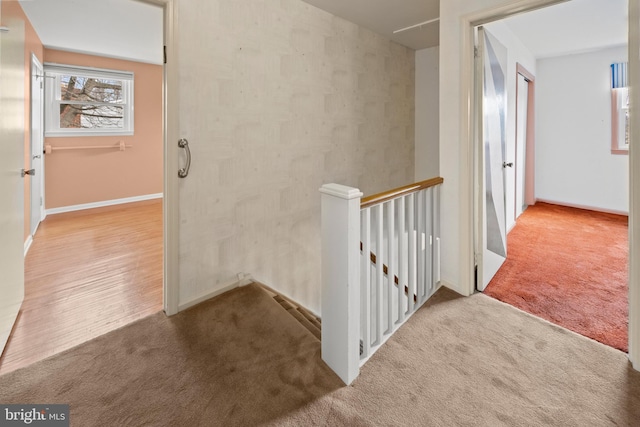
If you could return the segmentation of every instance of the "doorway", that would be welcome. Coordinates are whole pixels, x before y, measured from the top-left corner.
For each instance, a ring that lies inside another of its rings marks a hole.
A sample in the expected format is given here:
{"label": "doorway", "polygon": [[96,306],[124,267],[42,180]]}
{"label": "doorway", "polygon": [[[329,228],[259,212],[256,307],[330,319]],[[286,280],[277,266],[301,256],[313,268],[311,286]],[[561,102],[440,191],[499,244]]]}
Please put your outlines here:
{"label": "doorway", "polygon": [[30,238],[35,237],[37,229],[40,223],[44,218],[44,164],[43,160],[44,148],[43,140],[44,136],[44,71],[43,66],[38,59],[32,52],[31,59],[31,80],[30,85],[31,91],[30,106],[31,110],[30,131],[31,142],[30,159],[31,163],[29,168],[35,171],[35,175],[31,176],[30,207]]}
{"label": "doorway", "polygon": [[[179,168],[171,166],[177,163],[177,153],[167,149],[167,141],[170,134],[175,138],[177,128],[175,119],[177,115],[168,104],[168,100],[175,96],[173,86],[170,82],[176,82],[175,75],[175,63],[170,65],[165,61],[162,74],[162,117],[158,122],[158,126],[162,126],[162,147],[161,151],[163,160],[162,168],[164,177],[162,185],[164,194],[164,201],[157,201],[155,210],[161,219],[159,228],[160,232],[160,249],[159,262],[154,272],[160,276],[158,290],[160,304],[156,311],[165,308],[166,313],[171,314],[171,307],[177,307],[177,280],[168,281],[167,278],[176,277],[177,253],[166,248],[170,244],[176,245],[177,230],[176,217],[171,215],[172,209],[166,205],[174,202],[176,197],[175,184],[176,178],[166,173],[167,169],[175,170]],[[165,59],[173,52],[172,26],[173,4],[171,0],[146,1],[163,10],[162,25],[164,29]],[[42,152],[43,141],[34,139],[28,150],[28,162],[43,160],[36,155]],[[28,230],[34,232],[38,229],[38,212],[26,212],[24,217]],[[33,81],[34,89],[39,89],[38,75],[43,76],[42,72],[35,71]],[[22,314],[18,320],[31,321],[35,316]],[[37,109],[32,115],[34,127],[39,122]],[[36,200],[38,189],[33,187],[32,197]],[[95,307],[99,307],[100,299],[96,293]],[[38,232],[39,236],[45,231],[41,224]],[[42,64],[39,62],[33,67],[42,70]],[[61,345],[56,348],[57,353],[65,348]],[[113,246],[117,247],[119,242],[114,241]],[[138,271],[139,276],[148,273]],[[34,218],[33,227],[31,221],[32,213]],[[40,203],[34,203],[33,206],[40,206]],[[41,211],[40,220],[44,216]],[[52,261],[48,258],[45,263]],[[102,210],[112,209],[108,207]]]}
{"label": "doorway", "polygon": [[516,176],[515,183],[514,211],[515,219],[519,217],[527,207],[535,203],[535,124],[534,120],[535,114],[535,76],[521,64],[517,62],[516,109],[516,132],[515,155],[515,172]]}
{"label": "doorway", "polygon": [[[519,119],[522,115],[519,118],[518,110],[522,111],[521,103],[526,101],[518,99],[516,102],[519,108],[516,108],[516,131],[515,133],[517,137],[515,146],[516,148],[516,159],[515,164],[516,168],[520,166],[523,162],[526,163],[529,159],[529,156],[525,156],[525,159],[518,158],[517,154],[518,150],[521,145],[520,141],[517,140],[522,138],[522,126]],[[529,78],[523,73],[521,71],[520,66],[517,75],[517,82],[515,87],[519,94],[525,91],[529,92],[528,91],[528,83]],[[524,205],[531,204],[526,202],[526,196],[525,197],[524,203],[520,203],[517,199],[513,204],[507,203],[507,207],[511,207],[514,209],[511,211],[507,210],[506,214],[507,216],[507,222],[509,222],[509,216],[513,217],[513,223],[515,223],[515,219],[519,213],[518,209]],[[524,189],[526,194],[527,186],[525,182],[518,182],[518,180],[522,178],[520,176],[516,176],[515,180],[516,186]],[[606,151],[608,145],[608,140],[604,139],[603,142],[607,144],[604,144],[603,147]],[[563,105],[567,108],[572,108],[556,99],[556,103]],[[606,65],[603,69],[608,73],[608,64],[604,64]],[[506,158],[506,162],[510,162],[510,158]],[[540,168],[538,168],[538,172],[540,173]],[[531,155],[530,159],[533,160],[533,158]],[[601,121],[606,122],[606,119]],[[507,196],[508,199],[509,192]],[[626,182],[623,183],[626,185]],[[625,297],[626,299],[626,292]],[[533,170],[533,168],[530,169]],[[525,178],[526,181],[526,175]],[[629,178],[626,179],[629,180]],[[625,270],[626,273],[626,267]]]}

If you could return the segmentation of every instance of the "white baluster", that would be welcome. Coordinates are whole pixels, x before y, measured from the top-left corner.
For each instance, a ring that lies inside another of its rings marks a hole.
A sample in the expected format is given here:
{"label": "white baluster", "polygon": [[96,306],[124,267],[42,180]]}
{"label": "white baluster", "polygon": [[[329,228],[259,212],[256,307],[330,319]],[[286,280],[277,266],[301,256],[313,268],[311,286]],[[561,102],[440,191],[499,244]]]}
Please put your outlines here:
{"label": "white baluster", "polygon": [[406,197],[402,197],[398,199],[398,246],[397,250],[398,256],[398,276],[399,280],[397,293],[398,297],[398,324],[400,324],[404,321],[405,315],[406,305],[404,302],[404,288],[407,281],[405,265],[407,261],[405,256],[406,251],[405,216],[405,201]]}
{"label": "white baluster", "polygon": [[412,313],[414,310],[414,296],[416,293],[416,275],[417,237],[415,222],[415,193],[408,196],[408,231],[409,235],[408,258],[408,286],[409,290],[408,295],[408,314]]}
{"label": "white baluster", "polygon": [[441,255],[440,248],[440,187],[439,185],[434,188],[434,226],[435,230],[434,233],[436,237],[435,257],[435,261],[434,284],[436,285],[440,282],[441,278],[440,273],[440,257]]}
{"label": "white baluster", "polygon": [[393,316],[393,297],[395,290],[396,263],[395,234],[395,207],[394,200],[391,200],[386,203],[387,212],[386,216],[387,220],[388,258],[387,273],[387,281],[388,285],[387,290],[387,329],[386,333],[391,334],[393,330],[394,321]]}
{"label": "white baluster", "polygon": [[425,293],[421,302],[421,305],[430,295],[432,290],[433,278],[433,209],[433,196],[432,187],[425,190],[425,232],[426,236],[425,265]]}
{"label": "white baluster", "polygon": [[424,191],[419,191],[416,195],[417,217],[417,237],[418,241],[417,254],[417,305],[420,306],[423,300],[425,284],[425,250],[426,246],[424,221],[425,217],[424,204]]}
{"label": "white baluster", "polygon": [[361,265],[361,284],[360,288],[361,292],[361,323],[363,346],[363,351],[361,358],[368,358],[371,345],[371,261],[370,257],[371,251],[371,247],[370,243],[371,235],[370,221],[371,213],[370,209],[367,208],[361,211],[362,220],[361,235],[362,244]]}
{"label": "white baluster", "polygon": [[376,213],[376,287],[376,345],[380,345],[382,343],[383,319],[384,308],[383,303],[384,277],[383,259],[384,259],[384,241],[383,227],[384,223],[383,208],[383,204],[375,205]]}

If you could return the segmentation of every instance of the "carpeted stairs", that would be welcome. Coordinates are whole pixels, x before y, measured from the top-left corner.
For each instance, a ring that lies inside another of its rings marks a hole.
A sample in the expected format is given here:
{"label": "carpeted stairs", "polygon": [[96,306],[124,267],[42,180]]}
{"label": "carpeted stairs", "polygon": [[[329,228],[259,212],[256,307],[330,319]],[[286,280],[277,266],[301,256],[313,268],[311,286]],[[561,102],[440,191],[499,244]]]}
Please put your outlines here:
{"label": "carpeted stairs", "polygon": [[282,307],[285,311],[310,332],[319,340],[321,340],[321,323],[320,319],[311,313],[311,312],[287,298],[277,293],[277,292],[263,284],[256,283]]}

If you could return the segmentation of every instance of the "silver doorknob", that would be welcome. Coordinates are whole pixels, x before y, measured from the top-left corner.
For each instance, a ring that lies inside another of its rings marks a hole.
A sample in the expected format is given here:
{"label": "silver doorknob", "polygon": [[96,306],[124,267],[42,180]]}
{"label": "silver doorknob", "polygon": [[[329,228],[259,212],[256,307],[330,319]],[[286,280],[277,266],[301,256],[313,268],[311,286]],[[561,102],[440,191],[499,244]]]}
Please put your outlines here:
{"label": "silver doorknob", "polygon": [[35,155],[31,158],[36,159],[40,159],[41,157],[41,155]]}
{"label": "silver doorknob", "polygon": [[21,176],[24,177],[26,175],[35,176],[35,169],[31,169],[27,170],[23,169],[21,171]]}
{"label": "silver doorknob", "polygon": [[513,167],[513,162],[508,162],[510,163],[504,162],[503,163],[503,168],[509,167]]}

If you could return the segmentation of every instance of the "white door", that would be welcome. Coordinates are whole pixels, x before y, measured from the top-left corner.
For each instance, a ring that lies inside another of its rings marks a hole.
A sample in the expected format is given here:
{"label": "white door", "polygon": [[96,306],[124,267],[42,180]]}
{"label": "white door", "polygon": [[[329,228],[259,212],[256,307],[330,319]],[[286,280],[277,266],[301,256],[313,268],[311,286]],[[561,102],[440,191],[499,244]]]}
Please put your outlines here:
{"label": "white door", "polygon": [[2,24],[8,31],[0,30],[0,196],[2,200],[0,204],[0,271],[2,276],[0,280],[0,352],[4,348],[23,300],[24,293],[24,182],[21,173],[24,163],[24,114],[24,22],[5,19]]}
{"label": "white door", "polygon": [[491,279],[506,260],[507,252],[506,235],[507,231],[505,190],[506,146],[507,100],[507,76],[506,72],[507,56],[506,48],[484,28],[480,27],[478,34],[478,54],[476,59],[479,63],[477,68],[482,79],[481,84],[482,90],[481,101],[478,109],[480,113],[477,119],[479,146],[477,150],[477,197],[479,218],[477,255],[478,259],[478,271],[477,288],[481,291],[485,289]]}
{"label": "white door", "polygon": [[516,173],[515,196],[515,220],[523,213],[525,206],[525,197],[526,147],[528,104],[529,81],[523,75],[518,73],[517,75],[516,126],[516,160],[515,169]]}
{"label": "white door", "polygon": [[30,168],[35,171],[35,175],[31,177],[30,230],[31,235],[35,236],[37,228],[43,218],[44,201],[43,194],[44,179],[43,156],[43,142],[44,122],[43,118],[44,96],[44,79],[43,66],[32,53],[31,64],[31,77],[30,81],[31,89],[31,130],[30,134],[31,138],[31,163]]}

